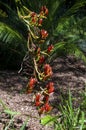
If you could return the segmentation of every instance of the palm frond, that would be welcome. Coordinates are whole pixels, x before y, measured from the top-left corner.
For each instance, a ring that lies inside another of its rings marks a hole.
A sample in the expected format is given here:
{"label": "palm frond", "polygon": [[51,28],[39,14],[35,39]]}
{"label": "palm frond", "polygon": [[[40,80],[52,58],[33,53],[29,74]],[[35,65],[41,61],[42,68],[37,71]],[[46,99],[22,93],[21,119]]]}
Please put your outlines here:
{"label": "palm frond", "polygon": [[21,34],[20,34],[15,30],[14,30],[7,25],[1,22],[0,23],[0,41],[4,42],[5,44],[11,48],[11,47],[16,49],[16,47],[20,44],[22,48],[22,51],[25,51],[26,49],[26,39],[25,41],[24,36],[23,38]]}

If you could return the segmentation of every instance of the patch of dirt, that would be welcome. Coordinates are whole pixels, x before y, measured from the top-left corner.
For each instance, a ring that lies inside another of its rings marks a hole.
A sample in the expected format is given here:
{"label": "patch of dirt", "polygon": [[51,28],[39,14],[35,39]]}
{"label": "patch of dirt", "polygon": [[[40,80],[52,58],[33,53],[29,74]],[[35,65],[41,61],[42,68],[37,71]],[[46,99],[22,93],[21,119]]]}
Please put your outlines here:
{"label": "patch of dirt", "polygon": [[[13,125],[16,130],[19,130],[25,120],[30,116],[25,130],[53,130],[53,126],[42,126],[39,122],[40,117],[39,116],[35,106],[34,105],[34,97],[33,93],[31,94],[27,94],[23,91],[27,88],[26,87],[28,80],[28,78],[24,76],[19,75],[16,71],[0,71],[0,99],[7,105],[5,106],[9,108],[13,111],[16,111],[22,113],[19,115],[15,116]],[[54,107],[52,113],[53,114],[59,113],[58,112],[57,108],[56,110],[56,106],[57,104],[57,107],[60,102],[60,95],[62,94],[66,97],[67,92],[69,87],[71,91],[73,96],[73,97],[77,97],[77,99],[75,106],[79,107],[77,106],[79,105],[77,102],[79,100],[80,94],[85,88],[86,80],[86,67],[81,60],[78,60],[72,56],[67,56],[69,57],[59,58],[55,59],[52,64],[53,72],[54,72],[53,75],[52,80],[55,84],[55,91],[51,96],[50,102]],[[10,118],[8,115],[3,112],[3,108],[1,104],[0,107],[0,113],[1,111],[0,118],[0,130],[4,130],[4,126],[9,122]]]}

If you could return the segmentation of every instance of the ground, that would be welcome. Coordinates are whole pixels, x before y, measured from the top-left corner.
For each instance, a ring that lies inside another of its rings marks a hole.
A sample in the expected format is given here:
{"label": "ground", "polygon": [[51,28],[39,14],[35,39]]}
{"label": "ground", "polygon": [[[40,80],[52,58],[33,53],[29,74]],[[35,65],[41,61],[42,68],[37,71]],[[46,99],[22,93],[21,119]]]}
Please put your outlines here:
{"label": "ground", "polygon": [[[28,80],[28,78],[24,76],[22,76],[16,71],[9,71],[3,70],[5,71],[0,71],[0,100],[4,102],[7,108],[11,109],[12,111],[16,111],[21,113],[15,117],[14,120],[14,126],[15,130],[19,130],[25,120],[29,117],[29,119],[26,127],[25,130],[52,130],[54,129],[50,126],[42,126],[39,121],[40,118],[37,111],[35,106],[34,105],[34,97],[33,93],[31,94],[26,94],[24,91],[26,87]],[[55,92],[51,95],[50,102],[52,104],[53,108],[51,114],[58,114],[58,109],[56,108],[60,102],[60,95],[63,94],[65,98],[69,88],[70,88],[71,92],[73,97],[77,97],[74,105],[77,107],[78,107],[80,102],[79,99],[80,96],[79,96],[82,91],[85,90],[86,78],[86,67],[82,61],[80,60],[78,60],[72,56],[67,56],[69,57],[57,58],[52,62],[53,74],[52,81],[54,82],[55,86]],[[10,116],[3,111],[3,106],[5,105],[0,105],[0,130],[4,130],[4,128],[8,123],[10,119]],[[11,130],[11,129],[12,128],[8,129]]]}

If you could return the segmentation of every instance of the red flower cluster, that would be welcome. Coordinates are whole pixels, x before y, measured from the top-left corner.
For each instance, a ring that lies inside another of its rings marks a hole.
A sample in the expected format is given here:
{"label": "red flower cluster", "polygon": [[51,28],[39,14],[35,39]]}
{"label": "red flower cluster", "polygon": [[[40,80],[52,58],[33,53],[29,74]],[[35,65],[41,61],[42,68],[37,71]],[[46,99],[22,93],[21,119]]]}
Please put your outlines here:
{"label": "red flower cluster", "polygon": [[48,8],[47,10],[46,6],[42,6],[40,13],[41,14],[38,14],[34,12],[33,12],[30,14],[31,18],[31,23],[32,23],[37,26],[41,26],[43,22],[43,18],[47,18],[44,16],[48,15]]}
{"label": "red flower cluster", "polygon": [[39,114],[43,114],[42,113],[51,111],[52,107],[48,104],[50,103],[47,103],[39,109]]}
{"label": "red flower cluster", "polygon": [[[39,106],[39,114],[43,114],[42,113],[51,111],[52,107],[50,106],[48,102],[44,103],[46,104],[41,104],[43,103],[39,100],[41,99],[37,99],[38,97],[36,97],[36,100],[35,104],[38,108]],[[36,95],[38,96],[40,95]],[[39,97],[39,98],[40,98],[41,97]]]}
{"label": "red flower cluster", "polygon": [[44,92],[42,96],[44,97],[42,99],[40,94],[37,94],[35,100],[35,104],[39,109],[39,114],[43,114],[42,113],[51,111],[52,108],[49,104],[49,94],[53,92],[54,90],[54,84],[55,83],[51,82],[47,84],[49,85],[46,86],[46,89],[47,87],[46,92]]}

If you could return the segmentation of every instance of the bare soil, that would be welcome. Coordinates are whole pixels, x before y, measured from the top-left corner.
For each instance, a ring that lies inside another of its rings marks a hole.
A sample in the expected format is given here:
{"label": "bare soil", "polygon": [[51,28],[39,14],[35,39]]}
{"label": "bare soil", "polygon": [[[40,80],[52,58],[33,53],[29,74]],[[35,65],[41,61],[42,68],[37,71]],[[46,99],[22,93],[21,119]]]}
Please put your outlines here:
{"label": "bare soil", "polygon": [[[20,75],[19,75],[17,71],[10,71],[4,70],[6,71],[0,71],[0,99],[5,103],[6,107],[10,108],[13,111],[20,112],[21,114],[15,116],[13,124],[15,130],[19,130],[22,125],[27,118],[27,117],[31,117],[29,119],[26,127],[25,130],[53,130],[53,126],[42,126],[40,123],[40,116],[39,116],[35,106],[34,105],[34,94],[27,94],[23,91],[27,88],[26,87],[28,80],[28,78],[24,76]],[[74,103],[75,107],[77,107],[79,106],[81,101],[80,99],[80,95],[83,90],[85,90],[86,78],[86,67],[82,61],[80,60],[78,60],[72,56],[67,56],[69,57],[59,58],[56,59],[52,62],[53,74],[52,80],[55,84],[55,92],[51,95],[50,102],[52,104],[53,108],[51,114],[56,115],[58,112],[57,106],[61,103],[60,96],[61,95],[63,95],[65,99],[66,98],[68,91],[69,87],[71,91],[73,97],[76,97],[76,101]],[[4,109],[2,105],[0,103],[0,130],[4,130],[5,126],[8,124],[10,120],[10,116],[4,112]],[[12,130],[10,126],[9,130]]]}

